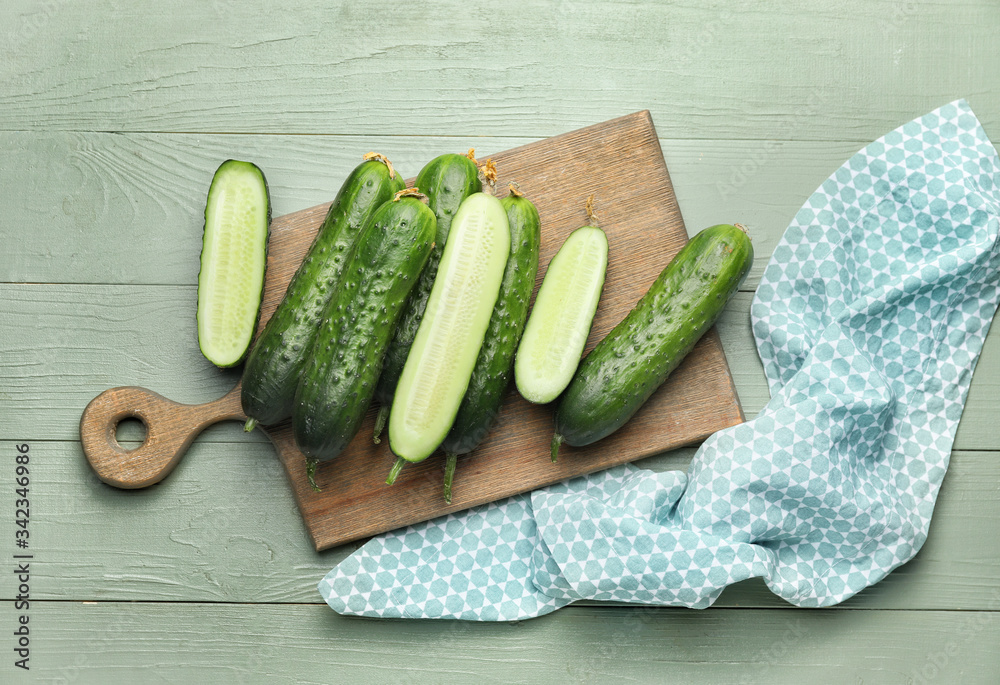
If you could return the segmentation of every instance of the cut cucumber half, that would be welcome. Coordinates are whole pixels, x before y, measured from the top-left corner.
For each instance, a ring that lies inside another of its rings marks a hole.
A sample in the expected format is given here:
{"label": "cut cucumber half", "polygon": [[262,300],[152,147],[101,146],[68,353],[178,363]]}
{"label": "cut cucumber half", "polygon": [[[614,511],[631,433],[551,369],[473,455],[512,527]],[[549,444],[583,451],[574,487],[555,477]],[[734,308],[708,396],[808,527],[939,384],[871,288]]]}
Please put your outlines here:
{"label": "cut cucumber half", "polygon": [[475,193],[464,200],[455,215],[424,315],[405,363],[393,400],[389,421],[389,440],[392,451],[400,458],[410,462],[418,462],[428,457],[442,442],[450,429],[467,388],[498,296],[510,248],[509,226],[505,209],[499,200],[487,193]]}
{"label": "cut cucumber half", "polygon": [[228,159],[216,171],[208,193],[198,286],[197,318],[199,346],[205,357],[218,367],[231,367],[241,362],[249,349],[259,315],[263,288],[270,213],[269,195],[265,176],[255,164]]}
{"label": "cut cucumber half", "polygon": [[582,226],[569,236],[550,263],[529,318],[515,358],[515,382],[520,394],[530,402],[542,404],[554,401],[567,386],[579,364],[602,292],[608,262],[608,244],[606,234],[597,226]]}

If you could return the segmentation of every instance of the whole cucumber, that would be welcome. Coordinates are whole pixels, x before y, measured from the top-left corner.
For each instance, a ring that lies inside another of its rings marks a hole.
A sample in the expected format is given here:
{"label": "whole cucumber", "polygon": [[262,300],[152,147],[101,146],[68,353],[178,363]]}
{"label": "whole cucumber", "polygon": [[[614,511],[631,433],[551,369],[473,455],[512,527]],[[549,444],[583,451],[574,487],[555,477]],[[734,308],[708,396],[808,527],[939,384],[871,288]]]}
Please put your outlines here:
{"label": "whole cucumber", "polygon": [[416,178],[415,185],[428,199],[428,205],[437,218],[437,232],[431,256],[405,307],[385,357],[384,366],[374,397],[381,405],[376,421],[374,442],[378,443],[390,409],[394,393],[414,339],[425,311],[454,215],[465,198],[481,190],[478,168],[470,150],[468,155],[447,154],[436,157],[425,165]]}
{"label": "whole cucumber", "polygon": [[581,363],[573,379],[561,397],[556,415],[551,455],[554,462],[561,442],[576,446],[588,445],[612,433],[628,421],[679,364],[705,332],[714,324],[729,300],[745,279],[753,260],[752,244],[742,226],[722,224],[700,231],[670,262],[636,306],[594,349]]}
{"label": "whole cucumber", "polygon": [[436,219],[423,198],[412,189],[402,191],[392,200],[379,207],[363,229],[337,288],[326,308],[295,395],[292,424],[296,444],[307,457],[309,477],[312,482],[316,462],[335,458],[356,435],[371,401],[389,341],[403,307],[430,255],[436,230]]}
{"label": "whole cucumber", "polygon": [[273,424],[289,417],[300,374],[326,305],[335,289],[350,251],[367,220],[376,209],[404,187],[404,182],[380,154],[370,161],[365,161],[351,172],[330,207],[323,223],[303,261],[292,278],[283,298],[253,347],[244,369],[241,394],[242,409],[249,418],[246,430],[251,430],[256,423]]}
{"label": "whole cucumber", "polygon": [[450,431],[441,446],[447,456],[444,491],[445,502],[451,503],[451,487],[458,456],[473,451],[486,436],[498,412],[511,378],[514,355],[524,329],[539,263],[540,235],[540,220],[536,207],[512,187],[511,194],[501,200],[509,221],[511,244],[510,255],[504,272],[499,294],[467,390]]}

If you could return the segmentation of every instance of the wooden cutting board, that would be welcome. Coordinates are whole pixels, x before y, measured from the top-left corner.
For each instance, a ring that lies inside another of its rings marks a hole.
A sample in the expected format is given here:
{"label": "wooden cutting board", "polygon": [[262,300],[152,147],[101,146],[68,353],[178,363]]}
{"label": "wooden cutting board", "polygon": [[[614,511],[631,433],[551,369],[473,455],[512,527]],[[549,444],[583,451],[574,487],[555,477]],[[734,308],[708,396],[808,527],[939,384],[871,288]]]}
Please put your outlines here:
{"label": "wooden cutting board", "polygon": [[[266,429],[286,470],[304,520],[317,551],[331,547],[703,440],[710,434],[744,420],[720,340],[714,327],[632,420],[612,436],[582,449],[563,445],[556,465],[549,460],[553,408],[528,404],[511,388],[491,433],[475,452],[460,459],[454,481],[452,505],[446,505],[442,496],[444,457],[438,453],[418,465],[407,465],[393,487],[383,483],[394,460],[386,439],[378,446],[371,441],[376,407],[372,406],[358,436],[338,458],[319,467],[316,480],[322,491],[316,493],[306,481],[304,456],[295,448],[289,421]],[[493,155],[499,173],[498,194],[505,194],[508,181],[517,181],[522,192],[537,205],[542,225],[541,257],[536,289],[550,260],[571,231],[586,223],[585,200],[593,192],[596,212],[611,245],[604,292],[587,345],[587,352],[625,316],[688,238],[650,115],[644,111]],[[238,385],[229,395],[206,405],[180,405],[138,388],[117,388],[102,394],[89,405],[81,422],[81,435],[88,458],[103,480],[122,487],[143,487],[165,476],[200,429],[220,419],[242,419]],[[267,273],[260,328],[274,311],[329,208],[329,203],[272,220]],[[118,447],[113,438],[116,422],[131,415],[147,423],[147,440],[140,449],[130,452]],[[129,479],[130,462],[137,473],[151,442],[177,450],[154,479]],[[111,453],[98,454],[110,437]]]}

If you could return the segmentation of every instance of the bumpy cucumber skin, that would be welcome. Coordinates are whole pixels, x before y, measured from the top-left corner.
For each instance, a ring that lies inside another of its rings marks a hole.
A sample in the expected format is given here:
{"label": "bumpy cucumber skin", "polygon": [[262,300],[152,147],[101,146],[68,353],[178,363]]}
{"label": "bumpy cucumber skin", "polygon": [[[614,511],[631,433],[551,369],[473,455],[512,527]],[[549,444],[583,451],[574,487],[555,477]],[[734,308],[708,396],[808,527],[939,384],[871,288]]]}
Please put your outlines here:
{"label": "bumpy cucumber skin", "polygon": [[540,239],[540,221],[536,207],[527,198],[511,195],[501,200],[507,214],[511,236],[511,253],[504,273],[500,291],[469,385],[453,425],[441,447],[448,454],[465,454],[473,450],[486,436],[498,412],[511,378],[514,355],[526,322],[530,298],[534,287],[539,261]]}
{"label": "bumpy cucumber skin", "polygon": [[554,452],[562,441],[575,446],[588,445],[612,433],[626,423],[678,365],[719,316],[729,300],[745,279],[753,260],[753,250],[749,237],[739,227],[723,224],[705,229],[694,237],[667,266],[635,307],[595,348],[583,361],[560,399],[555,421]]}
{"label": "bumpy cucumber skin", "polygon": [[390,405],[401,374],[424,313],[448,236],[453,218],[463,200],[470,195],[481,191],[481,183],[475,163],[466,156],[457,154],[445,154],[435,158],[425,165],[416,178],[415,186],[428,197],[428,204],[438,220],[434,247],[428,262],[407,303],[387,352],[375,396],[376,400],[386,408]]}
{"label": "bumpy cucumber skin", "polygon": [[296,444],[311,462],[324,461],[337,456],[356,435],[372,398],[390,337],[405,303],[430,255],[436,228],[435,214],[420,200],[414,197],[404,197],[384,204],[373,214],[359,238],[336,291],[328,304],[295,395],[292,424]]}
{"label": "bumpy cucumber skin", "polygon": [[282,300],[253,347],[244,370],[241,397],[243,411],[249,417],[265,425],[277,423],[291,415],[294,396],[309,348],[316,334],[324,309],[340,278],[347,258],[365,223],[376,209],[405,186],[398,173],[391,179],[389,167],[379,161],[366,161],[354,169],[342,186],[306,256],[293,277]]}
{"label": "bumpy cucumber skin", "polygon": [[[206,203],[204,227],[207,231],[208,223],[208,214],[212,190],[221,173],[231,165],[246,165],[252,167],[259,176],[263,185],[266,204],[266,221],[267,227],[264,244],[264,271],[261,275],[261,289],[258,295],[258,302],[262,301],[266,277],[267,247],[269,242],[271,218],[271,205],[267,180],[262,170],[256,165],[250,162],[228,159],[223,162],[215,172]],[[243,362],[251,348],[249,343],[246,350],[240,357],[230,364],[215,364],[221,368],[231,368]],[[202,250],[199,260],[199,277],[198,282],[200,288],[203,263],[201,260],[204,256],[205,242],[203,237]],[[253,324],[252,330],[256,330],[260,315],[260,307],[258,304],[257,317]],[[207,359],[215,363],[204,350],[199,339],[199,348]],[[198,314],[196,311],[196,325]],[[195,328],[200,330],[200,326]]]}

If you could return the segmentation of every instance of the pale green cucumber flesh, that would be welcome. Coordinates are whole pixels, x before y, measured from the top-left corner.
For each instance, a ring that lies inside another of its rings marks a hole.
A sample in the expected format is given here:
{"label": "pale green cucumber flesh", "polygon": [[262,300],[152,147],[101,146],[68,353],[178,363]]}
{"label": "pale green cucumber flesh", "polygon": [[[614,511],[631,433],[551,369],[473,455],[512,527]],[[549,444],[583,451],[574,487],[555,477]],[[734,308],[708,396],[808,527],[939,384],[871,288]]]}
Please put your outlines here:
{"label": "pale green cucumber flesh", "polygon": [[515,381],[519,392],[526,400],[541,404],[553,401],[567,387],[581,359],[602,292],[608,259],[608,242],[603,230],[593,226],[584,226],[572,232],[550,263],[538,293],[515,357]]}
{"label": "pale green cucumber flesh", "polygon": [[514,356],[527,320],[529,305],[535,286],[540,246],[540,219],[534,204],[522,196],[510,195],[500,200],[507,212],[511,236],[511,253],[508,259],[498,298],[467,390],[450,431],[440,448],[447,454],[464,455],[475,449],[487,435],[496,418],[513,376]]}
{"label": "pale green cucumber flesh", "polygon": [[468,197],[456,212],[424,315],[409,353],[395,393],[389,418],[389,439],[392,452],[409,462],[425,460],[441,443],[450,429],[468,385],[499,291],[510,248],[509,228],[506,213],[499,200],[485,193],[477,193]]}
{"label": "pale green cucumber flesh", "polygon": [[393,339],[386,353],[383,369],[374,395],[380,406],[374,431],[374,443],[378,444],[387,419],[394,393],[411,346],[424,313],[454,216],[465,197],[481,190],[477,165],[465,155],[445,154],[437,157],[426,164],[415,179],[415,186],[428,197],[428,205],[435,213],[437,220],[436,245],[424,270],[420,275],[393,334]]}
{"label": "pale green cucumber flesh", "polygon": [[198,288],[197,318],[199,345],[206,358],[220,367],[234,366],[244,358],[253,336],[259,314],[263,287],[270,209],[266,180],[260,170],[252,163],[229,160],[221,165],[214,176],[208,195]]}

